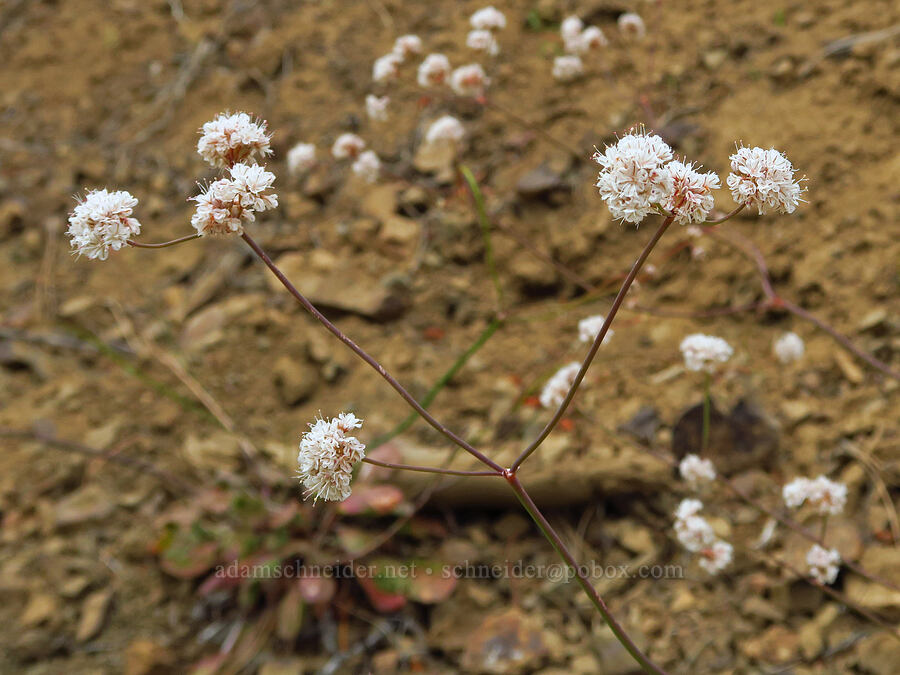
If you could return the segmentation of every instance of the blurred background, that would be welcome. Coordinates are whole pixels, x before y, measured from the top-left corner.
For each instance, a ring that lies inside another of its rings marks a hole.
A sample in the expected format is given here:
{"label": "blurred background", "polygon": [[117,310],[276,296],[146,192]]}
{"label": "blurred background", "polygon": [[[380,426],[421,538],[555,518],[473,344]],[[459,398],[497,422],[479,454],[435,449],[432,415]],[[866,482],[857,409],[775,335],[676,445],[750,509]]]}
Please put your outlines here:
{"label": "blurred background", "polygon": [[[810,321],[768,303],[753,255],[760,251],[775,290],[896,371],[900,365],[897,119],[900,90],[900,9],[890,1],[741,0],[730,2],[496,1],[508,20],[493,58],[465,47],[470,15],[483,4],[451,1],[6,0],[0,4],[0,469],[1,672],[70,673],[635,672],[635,667],[576,586],[548,572],[524,574],[516,563],[550,566],[558,560],[502,482],[361,470],[352,500],[340,505],[305,502],[295,478],[297,442],[315,416],[351,411],[365,421],[359,436],[383,460],[472,467],[421,421],[400,429],[410,411],[379,377],[306,316],[237,237],[212,237],[164,250],[123,249],[104,262],[71,257],[64,229],[76,195],[100,187],[128,190],[138,198],[143,242],[189,235],[193,194],[218,175],[195,153],[199,127],[221,111],[246,111],[269,122],[279,205],[250,230],[294,282],[450,427],[500,463],[509,463],[550,417],[536,399],[549,375],[584,354],[576,323],[604,312],[656,223],[636,228],[613,221],[596,192],[590,153],[639,123],[658,132],[681,154],[725,178],[735,143],[779,148],[807,178],[807,201],[793,216],[741,213],[719,238],[673,229],[656,249],[567,417],[522,471],[523,479],[579,560],[667,578],[634,578],[601,570],[594,583],[638,643],[671,672],[896,673],[900,646],[884,628],[900,621],[898,381],[853,354]],[[826,474],[849,485],[848,509],[828,523],[828,543],[895,586],[878,585],[843,568],[835,599],[797,576],[810,542],[780,525],[762,551],[754,548],[768,516],[723,491],[704,497],[718,534],[735,543],[735,562],[721,576],[708,576],[673,538],[671,510],[689,492],[667,461],[697,450],[702,379],[684,370],[677,344],[693,331],[720,335],[736,353],[712,384],[715,412],[709,458],[744,491],[777,510],[781,485],[795,476]],[[372,63],[408,32],[457,65],[482,62],[492,81],[483,100],[418,90],[412,60],[390,86],[372,84]],[[602,29],[611,44],[585,58],[585,75],[565,84],[551,75],[562,19],[573,14]],[[361,134],[385,163],[380,181],[368,184],[328,156],[333,139],[347,130]],[[424,129],[443,113],[462,120],[467,137],[457,156],[422,151]],[[485,201],[501,297],[486,267],[482,223],[459,164],[469,168]],[[316,144],[320,163],[307,175],[290,175],[285,155],[298,141]],[[805,339],[805,358],[785,367],[772,356],[772,342],[787,330]],[[391,96],[389,122],[367,120],[363,100],[369,92]],[[647,36],[629,40],[616,26],[626,11],[642,15]],[[465,573],[409,576],[407,565]],[[725,189],[715,196],[722,213],[734,207]],[[216,574],[234,562],[253,574]],[[883,626],[847,607],[876,611]],[[327,576],[363,564],[368,573]]]}

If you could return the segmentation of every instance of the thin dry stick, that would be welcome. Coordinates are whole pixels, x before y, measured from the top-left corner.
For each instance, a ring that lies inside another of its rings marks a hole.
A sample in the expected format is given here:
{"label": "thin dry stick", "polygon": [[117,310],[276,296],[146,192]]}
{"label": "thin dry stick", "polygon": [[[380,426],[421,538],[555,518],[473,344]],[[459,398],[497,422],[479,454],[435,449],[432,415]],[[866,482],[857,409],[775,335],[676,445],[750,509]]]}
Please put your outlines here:
{"label": "thin dry stick", "polygon": [[559,406],[553,417],[545,426],[537,438],[523,450],[512,465],[510,470],[514,473],[523,462],[536,450],[552,431],[564,415],[579,386],[584,378],[628,291],[645,261],[674,219],[672,216],[667,216],[663,221],[638,258],[632,266],[621,287],[604,322],[580,368],[565,398]]}
{"label": "thin dry stick", "polygon": [[144,243],[129,239],[127,240],[127,244],[133,247],[142,248],[165,248],[196,239],[202,236],[198,233],[187,235],[170,241],[159,243]]}
{"label": "thin dry stick", "polygon": [[177,497],[194,493],[194,488],[178,477],[144,460],[118,454],[113,455],[80,443],[59,438],[38,429],[19,429],[0,427],[0,437],[13,438],[30,441],[36,441],[50,447],[121,465],[153,476],[161,482],[164,488]]}
{"label": "thin dry stick", "polygon": [[359,346],[330,321],[304,296],[293,285],[270,258],[245,231],[241,236],[248,245],[285,287],[292,296],[330,332],[348,347],[360,358],[373,368],[380,376],[388,382],[395,391],[434,428],[447,438],[496,471],[503,471],[502,467],[444,426],[436,419],[392,376],[388,373],[382,365]]}

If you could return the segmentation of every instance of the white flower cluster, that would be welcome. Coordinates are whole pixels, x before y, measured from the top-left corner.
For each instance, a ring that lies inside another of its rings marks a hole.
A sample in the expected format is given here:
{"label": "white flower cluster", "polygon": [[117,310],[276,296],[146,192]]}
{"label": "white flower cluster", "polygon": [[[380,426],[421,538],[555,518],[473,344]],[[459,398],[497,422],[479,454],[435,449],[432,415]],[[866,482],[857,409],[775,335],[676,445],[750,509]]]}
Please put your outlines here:
{"label": "white flower cluster", "polygon": [[448,115],[444,115],[433,122],[429,127],[425,135],[425,142],[431,145],[445,143],[455,144],[460,142],[465,136],[465,131],[460,121],[455,117]]}
{"label": "white flower cluster", "polygon": [[361,426],[363,422],[350,413],[342,413],[330,420],[317,419],[302,437],[299,445],[298,464],[299,477],[306,490],[306,497],[313,496],[314,500],[323,499],[327,501],[343,501],[352,494],[351,482],[353,467],[365,458],[365,445],[348,433]]}
{"label": "white flower cluster", "polygon": [[707,218],[714,205],[714,198],[710,191],[719,188],[721,184],[718,176],[713,172],[701,173],[694,170],[692,163],[683,163],[679,161],[672,161],[667,166],[672,179],[673,189],[663,206],[667,211],[675,216],[675,222],[682,224],[689,224],[693,222],[704,222]]}
{"label": "white flower cluster", "polygon": [[270,145],[270,136],[266,132],[266,121],[255,121],[245,112],[231,114],[222,113],[203,125],[196,149],[202,158],[214,167],[225,168],[255,157],[264,157],[272,153]]}
{"label": "white flower cluster", "polygon": [[646,34],[646,28],[643,20],[638,14],[629,12],[619,16],[617,23],[619,29],[623,36],[631,40],[637,41],[643,39]]}
{"label": "white flower cluster", "polygon": [[127,244],[128,239],[140,234],[141,228],[139,221],[131,216],[138,200],[126,191],[109,192],[105,189],[89,191],[79,202],[69,216],[67,232],[74,253],[93,259],[106,260],[110,249],[117,251]]}
{"label": "white flower cluster", "polygon": [[788,332],[778,338],[773,344],[773,350],[779,361],[783,364],[788,364],[800,360],[803,356],[805,352],[805,348],[804,341],[796,333]]}
{"label": "white flower cluster", "polygon": [[564,49],[567,53],[576,55],[585,53],[609,45],[608,41],[600,28],[593,26],[585,28],[582,20],[577,16],[568,16],[561,24],[560,32],[564,45]]}
{"label": "white flower cluster", "polygon": [[633,223],[639,223],[659,205],[667,201],[673,190],[673,182],[671,174],[665,165],[672,159],[672,150],[659,136],[642,131],[636,132],[623,136],[615,145],[609,146],[603,152],[597,151],[592,157],[601,167],[596,186],[614,217]]}
{"label": "white flower cluster", "polygon": [[265,170],[263,166],[238,163],[229,168],[230,178],[223,178],[211,183],[205,191],[191,199],[198,204],[190,222],[200,235],[241,233],[244,223],[255,221],[255,213],[275,208],[278,204],[277,195],[266,192],[271,189],[275,178],[274,174]]}
{"label": "white flower cluster", "polygon": [[833,584],[837,578],[841,561],[841,557],[839,553],[836,549],[826,549],[818,544],[814,544],[808,552],[806,558],[810,576],[821,584],[828,585]]}
{"label": "white flower cluster", "polygon": [[701,334],[693,334],[684,338],[679,346],[684,357],[686,370],[698,372],[703,371],[713,373],[717,363],[727,362],[733,354],[733,349],[723,338]]}
{"label": "white flower cluster", "polygon": [[476,97],[480,96],[484,93],[484,89],[490,84],[490,80],[486,75],[480,64],[468,64],[457,68],[450,74],[450,86],[455,93],[460,96],[467,96]]}
{"label": "white flower cluster", "polygon": [[679,472],[682,478],[692,486],[696,488],[700,484],[713,481],[716,477],[716,472],[713,463],[708,459],[704,459],[695,454],[688,454],[683,458],[679,464]]}
{"label": "white flower cluster", "polygon": [[686,499],[681,502],[676,510],[674,528],[679,541],[685,549],[700,556],[699,565],[710,574],[716,574],[730,564],[733,558],[733,547],[728,543],[716,537],[711,526],[699,513],[703,506],[701,501],[694,499]]}
{"label": "white flower cluster", "polygon": [[466,46],[473,50],[486,52],[490,56],[495,56],[499,54],[499,44],[494,35],[490,30],[480,29],[476,29],[469,32],[466,39]]}
{"label": "white flower cluster", "polygon": [[396,39],[391,52],[378,58],[373,64],[372,75],[374,81],[378,83],[396,79],[399,75],[399,67],[411,56],[420,54],[423,48],[422,41],[417,35],[403,35]]}
{"label": "white flower cluster", "polygon": [[398,37],[395,41],[393,48],[392,53],[404,60],[413,55],[421,54],[423,47],[422,41],[417,35],[408,34]]}
{"label": "white flower cluster", "polygon": [[734,199],[738,204],[757,207],[759,214],[763,214],[766,208],[771,208],[784,213],[793,213],[801,200],[802,189],[799,181],[793,180],[794,169],[790,161],[781,153],[774,149],[740,147],[731,157],[731,171],[726,181]]}
{"label": "white flower cluster", "polygon": [[357,175],[364,179],[366,182],[373,183],[377,181],[381,170],[381,162],[376,153],[371,150],[366,150],[360,154],[351,166],[351,170]]}
{"label": "white flower cluster", "polygon": [[798,508],[805,502],[809,502],[822,515],[836,515],[841,513],[845,506],[847,498],[847,486],[842,483],[832,481],[823,474],[814,479],[802,477],[795,479],[783,487],[782,494],[785,504],[790,508]]}
{"label": "white flower cluster", "polygon": [[342,133],[335,141],[332,146],[332,154],[334,158],[340,160],[349,158],[354,159],[365,149],[366,145],[365,141],[358,135],[351,133]]}
{"label": "white flower cluster", "polygon": [[[579,321],[578,325],[579,341],[586,343],[593,343],[600,331],[605,321],[605,317],[601,315],[594,315],[583,319]],[[610,328],[604,336],[601,344],[607,344],[614,334],[614,331]]]}
{"label": "white flower cluster", "polygon": [[506,28],[506,19],[503,13],[492,6],[488,6],[474,12],[470,18],[470,23],[473,28],[477,30],[500,30]]}
{"label": "white flower cluster", "polygon": [[388,118],[388,106],[390,101],[389,97],[385,96],[379,97],[372,94],[366,95],[365,104],[367,115],[372,121],[386,121]]}
{"label": "white flower cluster", "polygon": [[584,71],[583,63],[580,57],[576,55],[569,54],[555,57],[552,69],[552,76],[559,81],[566,82],[572,81],[580,77]]}
{"label": "white flower cluster", "polygon": [[557,371],[546,383],[540,395],[539,401],[543,408],[549,408],[558,406],[562,403],[569,391],[580,369],[581,364],[577,362],[571,362]]}
{"label": "white flower cluster", "polygon": [[436,53],[432,53],[427,56],[418,67],[417,76],[417,82],[422,88],[435,87],[445,83],[451,71],[451,66],[449,60],[444,54]]}
{"label": "white flower cluster", "polygon": [[301,142],[292,147],[287,154],[287,164],[289,172],[293,175],[301,175],[306,173],[315,166],[316,160],[316,148],[313,144]]}

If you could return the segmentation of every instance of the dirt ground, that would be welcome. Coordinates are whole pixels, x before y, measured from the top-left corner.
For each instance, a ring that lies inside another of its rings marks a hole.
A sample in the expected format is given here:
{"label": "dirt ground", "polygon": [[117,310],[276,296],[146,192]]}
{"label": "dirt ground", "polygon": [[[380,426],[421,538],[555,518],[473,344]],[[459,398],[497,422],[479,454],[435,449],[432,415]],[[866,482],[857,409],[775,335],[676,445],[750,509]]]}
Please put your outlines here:
{"label": "dirt ground", "polygon": [[[508,18],[495,61],[465,48],[468,17],[481,3],[448,1],[11,0],[0,4],[0,516],[0,673],[151,673],[452,672],[631,673],[636,668],[576,586],[554,577],[555,556],[500,479],[433,480],[364,469],[352,503],[338,507],[304,502],[294,476],[298,438],[314,417],[351,409],[365,421],[359,437],[372,446],[408,416],[408,408],[375,373],[316,325],[236,238],[209,238],[166,250],[128,249],[101,262],[71,257],[64,231],[75,193],[106,186],[135,194],[145,242],[190,234],[191,195],[215,175],[196,154],[197,129],[221,110],[246,110],[269,121],[280,205],[251,231],[301,288],[420,399],[490,326],[499,313],[473,199],[449,158],[424,158],[419,148],[426,124],[444,112],[462,118],[468,137],[459,161],[471,169],[485,195],[500,286],[500,324],[434,399],[432,414],[499,462],[508,464],[549,418],[534,398],[555,369],[584,355],[577,320],[603,312],[657,223],[636,228],[613,221],[597,194],[589,154],[635,124],[646,123],[682,154],[724,177],[735,142],[779,148],[807,178],[806,201],[793,216],[742,213],[723,228],[753,242],[765,256],[775,289],[897,372],[900,367],[900,153],[900,9],[893,1],[733,2],[496,1]],[[673,673],[896,673],[900,667],[900,524],[900,386],[809,322],[780,308],[741,309],[766,299],[753,261],[721,237],[692,238],[681,227],[666,234],[559,429],[523,469],[523,479],[594,579],[616,616],[654,660]],[[767,546],[755,548],[768,516],[722,489],[703,496],[717,533],[735,544],[735,561],[721,576],[708,576],[673,538],[671,512],[689,490],[664,459],[692,450],[702,380],[683,369],[678,344],[691,331],[724,336],[736,354],[712,385],[717,409],[709,457],[743,490],[780,513],[780,486],[797,475],[826,474],[849,485],[848,509],[828,522],[826,542],[888,583],[877,584],[843,565],[832,597],[799,576],[809,541],[779,524]],[[421,94],[407,65],[402,86],[372,87],[371,63],[407,32],[458,64],[483,61],[492,80],[484,102]],[[552,80],[560,20],[572,12],[603,29],[611,41],[574,84]],[[351,561],[379,570],[377,577],[241,580],[216,578],[214,566],[241,563],[309,566]],[[360,132],[386,163],[383,179],[371,187],[327,157],[332,141],[343,131]],[[384,458],[436,465],[446,461],[449,443],[420,421],[374,451]],[[321,163],[307,179],[289,176],[284,156],[299,140],[316,143]],[[782,367],[772,356],[772,341],[788,329],[802,336],[808,349],[800,363]],[[615,22],[624,11],[639,11],[647,23],[647,39],[634,44],[620,37]],[[370,123],[362,105],[366,93],[383,90],[392,96],[390,123]],[[402,576],[399,565],[468,569],[458,580]],[[724,189],[715,195],[721,212],[734,206]]]}

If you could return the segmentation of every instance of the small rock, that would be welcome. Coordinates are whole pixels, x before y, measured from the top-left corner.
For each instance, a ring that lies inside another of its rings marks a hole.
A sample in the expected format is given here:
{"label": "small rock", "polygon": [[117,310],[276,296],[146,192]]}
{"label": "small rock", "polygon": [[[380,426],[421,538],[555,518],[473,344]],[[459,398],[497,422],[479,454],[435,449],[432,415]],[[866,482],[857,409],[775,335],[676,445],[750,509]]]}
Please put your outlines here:
{"label": "small rock", "polygon": [[863,382],[864,378],[863,372],[848,353],[842,349],[837,349],[833,352],[834,360],[847,380],[854,384],[859,384]]}
{"label": "small rock", "polygon": [[724,49],[713,49],[703,53],[702,58],[704,66],[710,70],[716,70],[728,59],[728,52]]}
{"label": "small rock", "polygon": [[[287,659],[272,660],[262,665],[258,671],[257,675],[303,675],[304,671],[303,660],[299,658],[285,658]],[[380,672],[377,668],[374,672]]]}
{"label": "small rock", "polygon": [[83,604],[81,616],[76,633],[76,641],[84,642],[96,636],[100,631],[105,620],[113,595],[112,590],[105,589],[93,593],[86,598]]}
{"label": "small rock", "polygon": [[772,625],[760,635],[751,637],[739,643],[739,647],[746,656],[755,660],[773,664],[784,663],[795,659],[799,648],[799,639],[796,633],[784,626],[778,625]]}
{"label": "small rock", "polygon": [[555,192],[571,192],[571,186],[563,180],[562,175],[549,167],[545,162],[522,175],[516,183],[516,192],[522,197],[528,199],[538,199],[547,197]]}
{"label": "small rock", "polygon": [[286,355],[279,358],[275,363],[272,370],[278,391],[283,402],[289,406],[296,405],[309,399],[317,389],[319,382],[319,372],[313,365],[302,359],[294,358]]}
{"label": "small rock", "polygon": [[463,668],[470,672],[499,673],[514,673],[523,672],[533,668],[543,657],[547,651],[540,628],[536,620],[518,608],[511,608],[498,614],[487,616],[469,638],[468,645],[462,659]]}
{"label": "small rock", "polygon": [[176,662],[175,654],[161,645],[146,639],[138,639],[129,644],[125,651],[125,675],[163,675],[170,672],[174,669]]}
{"label": "small rock", "polygon": [[414,249],[419,239],[420,228],[418,223],[411,219],[400,216],[392,216],[384,220],[379,235],[379,239],[388,245],[401,247],[408,251]]}
{"label": "small rock", "polygon": [[25,608],[19,620],[22,627],[29,628],[37,626],[50,620],[60,612],[60,606],[57,597],[48,593],[38,592],[31,595]]}
{"label": "small rock", "polygon": [[897,672],[900,661],[900,643],[893,636],[883,633],[871,636],[860,642],[857,649],[859,654],[859,665],[863,666],[864,670],[879,675],[893,675]]}
{"label": "small rock", "polygon": [[192,434],[186,439],[184,447],[184,454],[187,460],[195,467],[204,470],[214,471],[224,469],[236,469],[241,458],[240,441],[234,435],[224,431],[215,431],[209,437],[201,438]]}
{"label": "small rock", "polygon": [[413,166],[419,172],[427,174],[433,174],[437,183],[446,185],[454,182],[456,173],[454,165],[457,153],[455,146],[449,143],[423,143],[419,146],[413,159]]}

